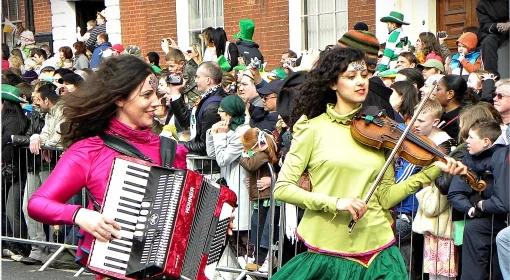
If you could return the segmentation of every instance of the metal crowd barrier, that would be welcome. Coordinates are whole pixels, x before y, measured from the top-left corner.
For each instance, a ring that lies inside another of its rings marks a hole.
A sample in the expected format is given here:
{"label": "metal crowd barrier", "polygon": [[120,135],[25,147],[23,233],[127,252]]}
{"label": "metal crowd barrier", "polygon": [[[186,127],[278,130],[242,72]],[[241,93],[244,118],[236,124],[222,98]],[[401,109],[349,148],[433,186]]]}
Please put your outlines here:
{"label": "metal crowd barrier", "polygon": [[[252,260],[256,265],[260,239],[257,233],[255,245],[250,243],[252,226],[247,230],[243,230],[235,231],[234,237],[235,241],[234,248],[229,247],[232,243],[228,243],[219,266],[215,269],[219,272],[218,279],[243,279],[246,277],[271,278],[273,272],[271,268],[276,267],[281,267],[281,256],[277,257],[275,265],[273,258],[275,252],[281,253],[281,238],[283,234],[275,242],[275,227],[280,228],[280,220],[275,221],[275,202],[273,197],[273,193],[276,177],[273,166],[270,164],[267,164],[271,176],[269,216],[270,221],[269,236],[269,246],[267,254],[268,268],[268,272],[260,272],[257,266],[255,270],[248,270],[245,266],[248,260]],[[212,181],[217,181],[221,178],[220,169],[215,159],[208,156],[188,155],[187,159],[188,169],[196,170]],[[241,211],[243,204],[236,208],[236,213],[234,223],[239,230],[241,219],[246,218],[251,225],[253,206],[247,197],[243,196],[242,188],[248,189],[244,180],[238,175],[238,181],[228,186],[238,194],[238,204],[248,201],[249,205],[243,205],[249,209],[248,216],[242,217]],[[237,175],[246,172],[240,166],[235,171]],[[260,215],[258,215],[256,221],[256,225],[263,227],[264,225],[260,223]],[[249,257],[250,245],[253,245],[253,258]],[[240,259],[244,259],[246,263],[240,263]],[[230,249],[236,249],[232,253]],[[246,251],[246,254],[240,251]]]}
{"label": "metal crowd barrier", "polygon": [[[39,250],[46,256],[46,260],[38,270],[43,271],[51,265],[63,252],[67,250],[74,256],[74,250],[76,250],[78,227],[70,225],[63,225],[55,226],[43,225],[31,219],[26,212],[27,203],[30,196],[42,183],[47,178],[63,151],[59,148],[51,147],[43,147],[38,156],[34,156],[30,151],[28,147],[16,147],[11,151],[12,161],[3,165],[8,164],[13,170],[10,175],[2,174],[2,223],[2,242],[6,241],[15,243],[28,244],[32,246],[38,246]],[[79,203],[85,206],[85,194],[75,196],[71,199],[75,204]]]}
{"label": "metal crowd barrier", "polygon": [[[273,268],[277,270],[293,256],[306,250],[301,242],[296,241],[292,245],[285,235],[285,204],[281,203],[278,210],[273,195],[276,178],[273,166],[269,165],[271,181],[271,191],[269,211],[270,226],[269,233],[269,245],[267,249],[268,271],[260,271],[259,267],[248,270],[245,265],[250,260],[257,264],[257,251],[261,242],[258,232],[255,244],[250,244],[253,204],[243,193],[242,188],[247,188],[246,183],[238,175],[238,181],[228,186],[238,194],[238,202],[249,203],[248,212],[241,214],[242,205],[237,208],[235,224],[237,229],[241,227],[241,221],[247,221],[248,227],[240,230],[235,230],[234,236],[229,238],[229,242],[217,268],[217,274],[215,279],[256,279],[265,278],[270,279],[273,273]],[[72,251],[76,249],[77,240],[72,226],[64,226],[59,228],[60,234],[53,234],[55,230],[47,231],[44,240],[37,240],[31,239],[28,233],[31,220],[23,211],[24,195],[30,176],[40,175],[41,182],[45,179],[62,153],[62,150],[48,147],[43,148],[45,156],[50,155],[51,160],[47,161],[42,157],[34,157],[26,147],[19,147],[14,150],[12,163],[15,168],[10,176],[2,176],[2,241],[16,242],[53,248],[52,254],[38,270],[44,271],[60,254],[66,250]],[[413,232],[407,239],[396,232],[396,245],[400,249],[407,264],[409,279],[423,279],[427,277],[420,266],[420,261],[423,257],[423,241],[418,239],[422,236]],[[210,180],[217,181],[221,178],[220,169],[215,159],[203,156],[188,155],[187,164],[189,169],[196,170]],[[75,199],[75,203],[87,204],[85,193],[80,197]],[[239,170],[229,170],[240,174],[245,171],[239,166]],[[294,215],[299,216],[303,211],[296,208]],[[261,227],[260,216],[253,223]],[[81,268],[74,276],[79,276],[85,269]],[[250,253],[254,254],[252,259],[248,259]],[[497,250],[492,245],[490,251]],[[510,220],[507,215],[507,227]],[[492,278],[492,269],[488,275]],[[25,216],[30,220],[25,222]],[[494,263],[492,258],[488,261]]]}

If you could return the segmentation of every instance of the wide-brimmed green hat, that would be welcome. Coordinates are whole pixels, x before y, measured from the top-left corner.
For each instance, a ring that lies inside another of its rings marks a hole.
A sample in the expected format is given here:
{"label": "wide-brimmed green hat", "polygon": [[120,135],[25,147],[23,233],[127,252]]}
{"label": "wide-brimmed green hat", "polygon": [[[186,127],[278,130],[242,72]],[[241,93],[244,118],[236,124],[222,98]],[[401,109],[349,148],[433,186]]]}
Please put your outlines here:
{"label": "wide-brimmed green hat", "polygon": [[236,39],[241,39],[247,41],[252,41],[255,27],[255,24],[253,20],[248,18],[243,18],[245,19],[240,19],[239,24],[239,32],[232,36]]}
{"label": "wide-brimmed green hat", "polygon": [[389,16],[382,17],[380,20],[382,22],[393,22],[398,23],[404,25],[408,25],[410,24],[404,21],[404,16],[402,13],[395,11],[391,11],[389,15]]}
{"label": "wide-brimmed green hat", "polygon": [[24,99],[20,97],[20,91],[14,86],[7,84],[2,84],[1,87],[2,94],[1,97],[2,100],[7,100],[16,103],[23,103],[28,102]]}

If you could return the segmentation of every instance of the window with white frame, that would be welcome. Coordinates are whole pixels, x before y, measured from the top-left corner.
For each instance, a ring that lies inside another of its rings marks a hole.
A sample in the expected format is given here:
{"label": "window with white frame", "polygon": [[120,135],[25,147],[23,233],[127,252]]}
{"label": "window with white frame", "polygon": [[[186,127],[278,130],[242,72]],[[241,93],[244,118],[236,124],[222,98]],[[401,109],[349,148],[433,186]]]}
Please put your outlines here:
{"label": "window with white frame", "polygon": [[188,27],[189,37],[189,45],[200,42],[199,35],[204,28],[211,27],[224,27],[223,0],[189,0],[188,3],[189,29]]}
{"label": "window with white frame", "polygon": [[2,14],[3,18],[8,18],[11,22],[19,20],[19,5],[18,0],[4,0],[6,1],[2,1]]}
{"label": "window with white frame", "polygon": [[311,49],[323,49],[328,45],[334,45],[341,35],[348,30],[348,0],[303,0],[301,8],[301,23],[302,29],[301,48],[302,50]]}

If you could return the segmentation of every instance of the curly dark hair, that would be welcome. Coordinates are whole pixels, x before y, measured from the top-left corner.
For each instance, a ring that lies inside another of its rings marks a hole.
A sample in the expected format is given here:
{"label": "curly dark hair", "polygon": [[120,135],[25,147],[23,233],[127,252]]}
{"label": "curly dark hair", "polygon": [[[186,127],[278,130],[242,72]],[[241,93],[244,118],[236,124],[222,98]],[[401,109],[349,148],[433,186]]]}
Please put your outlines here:
{"label": "curly dark hair", "polygon": [[320,115],[326,111],[326,105],[329,103],[337,103],[336,92],[329,87],[338,81],[339,75],[347,70],[348,65],[352,62],[365,60],[365,56],[363,52],[359,50],[350,48],[343,48],[335,47],[325,51],[321,54],[313,69],[308,73],[304,82],[300,88],[300,93],[295,101],[295,105],[292,114],[290,127],[304,114],[310,119]]}
{"label": "curly dark hair", "polygon": [[98,135],[106,129],[112,117],[116,116],[117,108],[116,101],[126,99],[152,72],[150,65],[135,56],[127,55],[118,56],[110,58],[104,61],[97,72],[90,76],[80,88],[75,93],[75,94],[64,96],[64,116],[66,120],[62,126],[62,138],[64,145],[68,146],[81,139]]}

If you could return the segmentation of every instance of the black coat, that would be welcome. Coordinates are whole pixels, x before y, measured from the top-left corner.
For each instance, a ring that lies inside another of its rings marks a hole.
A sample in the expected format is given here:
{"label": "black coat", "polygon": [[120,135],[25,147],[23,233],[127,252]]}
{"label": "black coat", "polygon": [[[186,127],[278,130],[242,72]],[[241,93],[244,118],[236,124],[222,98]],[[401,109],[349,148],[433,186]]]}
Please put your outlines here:
{"label": "black coat", "polygon": [[260,63],[264,63],[264,58],[262,54],[259,49],[259,45],[257,43],[249,41],[240,40],[236,42],[239,57],[243,57],[245,65],[248,65],[251,61],[251,59],[256,57],[262,62]]}
{"label": "black coat", "polygon": [[[183,143],[191,154],[206,155],[206,131],[211,128],[214,123],[220,121],[220,117],[217,112],[221,98],[227,96],[222,87],[218,87],[215,91],[211,93],[200,101],[195,112],[196,126],[196,136],[192,140]],[[178,122],[184,127],[189,127],[191,118],[191,110],[188,110],[185,104],[182,96],[169,104]],[[216,102],[208,102],[207,100],[215,96],[220,101]],[[204,104],[206,104],[206,108],[202,108]]]}
{"label": "black coat", "polygon": [[392,90],[384,85],[383,81],[378,77],[375,76],[369,79],[368,95],[363,103],[363,107],[375,106],[382,110],[383,109],[388,117],[394,120],[395,118],[394,114],[394,110],[389,102],[389,99],[392,93]]}
{"label": "black coat", "polygon": [[[501,190],[497,190],[497,188],[506,187],[503,185],[499,186],[495,186],[493,182],[496,176],[501,176],[502,170],[496,171],[500,174],[494,174],[495,167],[498,167],[494,163],[493,155],[501,155],[501,149],[508,149],[504,146],[496,145],[477,155],[471,155],[466,152],[463,158],[462,162],[473,171],[482,179],[487,183],[487,187],[480,195],[467,184],[464,179],[458,176],[454,176],[450,185],[448,195],[448,199],[454,209],[467,215],[468,210],[475,205],[480,200],[491,199],[492,203],[484,203],[484,207],[487,213],[498,214],[505,214],[505,209],[500,200],[502,199],[492,198],[495,194],[503,192]],[[504,165],[500,163],[499,165]]]}
{"label": "black coat", "polygon": [[508,11],[509,11],[509,0],[480,0],[476,8],[479,23],[480,27],[479,32],[479,42],[488,34],[499,34],[499,33],[496,27],[497,23],[507,22],[509,19]]}

